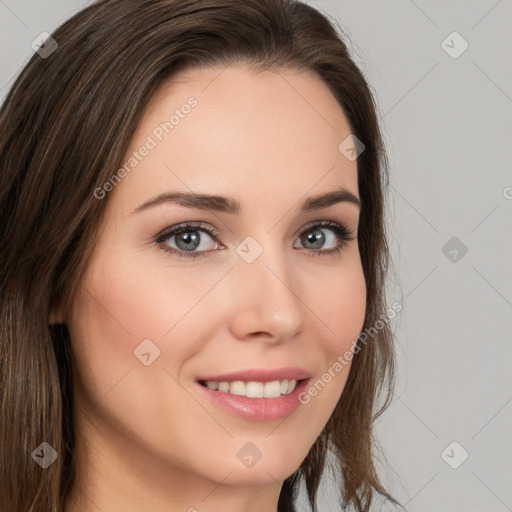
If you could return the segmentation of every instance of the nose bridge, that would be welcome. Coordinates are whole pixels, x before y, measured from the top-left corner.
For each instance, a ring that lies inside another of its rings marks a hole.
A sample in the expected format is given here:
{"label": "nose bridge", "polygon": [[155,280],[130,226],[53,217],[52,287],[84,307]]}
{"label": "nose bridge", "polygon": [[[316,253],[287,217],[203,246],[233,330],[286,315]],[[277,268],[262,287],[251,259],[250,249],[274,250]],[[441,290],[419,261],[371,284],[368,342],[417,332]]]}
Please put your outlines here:
{"label": "nose bridge", "polygon": [[237,248],[238,255],[233,275],[235,292],[234,299],[235,316],[234,327],[239,331],[238,335],[244,336],[254,332],[265,332],[276,338],[290,337],[301,328],[304,313],[295,282],[294,287],[293,269],[290,261],[284,251],[282,245],[275,241],[271,243],[272,237],[266,236],[264,245],[248,236]]}

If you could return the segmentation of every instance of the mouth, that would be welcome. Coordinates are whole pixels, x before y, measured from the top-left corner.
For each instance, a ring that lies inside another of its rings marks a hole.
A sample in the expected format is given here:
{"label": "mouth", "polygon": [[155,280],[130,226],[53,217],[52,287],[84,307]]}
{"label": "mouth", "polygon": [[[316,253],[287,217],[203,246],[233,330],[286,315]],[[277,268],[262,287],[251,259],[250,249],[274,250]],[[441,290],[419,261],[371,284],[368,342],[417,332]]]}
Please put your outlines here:
{"label": "mouth", "polygon": [[202,376],[196,379],[197,386],[208,400],[216,406],[230,413],[247,420],[258,421],[270,421],[284,418],[296,410],[301,404],[298,396],[306,389],[311,378],[311,373],[299,368],[284,368],[273,370],[266,370],[254,369],[226,374],[211,376]]}

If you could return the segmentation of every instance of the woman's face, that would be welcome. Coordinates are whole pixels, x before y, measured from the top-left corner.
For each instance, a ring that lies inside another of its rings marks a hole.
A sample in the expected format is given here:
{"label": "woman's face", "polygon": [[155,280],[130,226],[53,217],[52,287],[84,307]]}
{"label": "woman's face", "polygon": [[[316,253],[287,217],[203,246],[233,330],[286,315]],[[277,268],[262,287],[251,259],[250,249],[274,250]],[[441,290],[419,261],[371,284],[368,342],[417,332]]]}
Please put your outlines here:
{"label": "woman's face", "polygon": [[[105,202],[103,230],[75,301],[72,318],[63,319],[70,331],[77,371],[75,397],[77,437],[89,447],[88,475],[97,490],[123,487],[130,497],[152,492],[197,496],[196,504],[212,502],[228,488],[263,485],[278,494],[282,482],[298,468],[330,416],[345,386],[351,362],[343,357],[363,329],[366,295],[357,237],[359,206],[347,199],[310,201],[316,197],[344,190],[358,198],[357,161],[347,158],[339,147],[351,133],[348,122],[327,86],[313,73],[284,70],[256,74],[244,66],[232,67],[188,71],[160,89],[150,102],[132,140],[123,163],[125,169],[94,194]],[[169,233],[169,228],[191,224],[179,233]],[[353,239],[345,242],[344,229],[350,231]]]}

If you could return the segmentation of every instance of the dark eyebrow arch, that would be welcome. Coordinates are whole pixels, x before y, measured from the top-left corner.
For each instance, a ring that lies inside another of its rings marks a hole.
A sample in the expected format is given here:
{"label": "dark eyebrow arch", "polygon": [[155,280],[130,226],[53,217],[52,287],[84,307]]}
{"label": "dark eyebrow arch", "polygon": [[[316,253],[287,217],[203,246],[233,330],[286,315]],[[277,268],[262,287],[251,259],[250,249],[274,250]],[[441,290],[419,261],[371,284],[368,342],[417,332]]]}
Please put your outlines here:
{"label": "dark eyebrow arch", "polygon": [[[167,192],[151,198],[143,203],[133,210],[132,214],[141,212],[150,208],[161,204],[170,203],[176,204],[185,207],[206,210],[210,210],[232,214],[239,214],[242,210],[242,206],[236,199],[216,195],[188,192]],[[310,197],[299,205],[299,212],[308,212],[328,207],[341,202],[346,202],[354,204],[360,209],[361,203],[359,198],[346,189],[342,188],[330,192]]]}

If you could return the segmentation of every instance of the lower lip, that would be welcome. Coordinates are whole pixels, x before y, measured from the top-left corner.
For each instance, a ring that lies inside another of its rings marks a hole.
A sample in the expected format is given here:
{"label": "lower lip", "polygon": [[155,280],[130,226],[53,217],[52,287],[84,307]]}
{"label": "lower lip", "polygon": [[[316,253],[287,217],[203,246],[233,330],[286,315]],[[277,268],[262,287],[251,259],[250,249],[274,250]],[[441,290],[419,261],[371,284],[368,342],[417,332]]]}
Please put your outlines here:
{"label": "lower lip", "polygon": [[228,392],[215,391],[198,383],[197,384],[208,397],[212,401],[223,409],[235,415],[248,420],[259,421],[270,421],[284,418],[296,410],[301,404],[297,396],[307,387],[308,378],[299,382],[291,393],[275,398],[251,398],[232,394]]}

